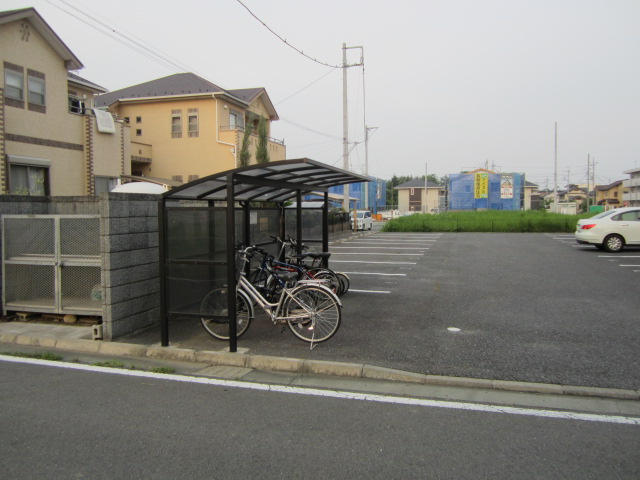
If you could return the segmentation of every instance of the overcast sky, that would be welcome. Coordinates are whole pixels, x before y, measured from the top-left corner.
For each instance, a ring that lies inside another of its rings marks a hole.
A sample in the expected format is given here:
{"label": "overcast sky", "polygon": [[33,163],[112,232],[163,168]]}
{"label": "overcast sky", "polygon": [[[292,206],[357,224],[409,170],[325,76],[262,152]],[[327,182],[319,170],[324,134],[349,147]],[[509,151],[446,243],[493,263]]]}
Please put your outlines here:
{"label": "overcast sky", "polygon": [[[289,43],[285,44],[247,11],[237,0],[183,0],[176,2],[157,0],[2,0],[3,10],[34,6],[85,66],[78,74],[112,91],[182,71],[191,71],[227,89],[265,87],[281,119],[273,124],[271,136],[285,140],[288,158],[308,157],[342,168],[343,104],[342,69],[319,64],[342,65],[342,45],[363,47],[365,68],[348,68],[349,136],[352,146],[349,168],[358,173],[365,173],[364,126],[370,126],[368,174],[387,179],[395,175],[449,174],[485,166],[504,172],[525,172],[527,180],[552,189],[554,176],[554,124],[558,125],[558,184],[586,183],[588,154],[594,159],[596,184],[628,178],[622,171],[640,166],[640,0],[322,0],[241,0],[260,20]],[[127,47],[135,42],[148,44],[178,66],[162,64]],[[360,49],[349,49],[348,63],[360,62]],[[320,62],[313,61],[294,50],[291,45]],[[108,25],[111,36],[102,33]]]}

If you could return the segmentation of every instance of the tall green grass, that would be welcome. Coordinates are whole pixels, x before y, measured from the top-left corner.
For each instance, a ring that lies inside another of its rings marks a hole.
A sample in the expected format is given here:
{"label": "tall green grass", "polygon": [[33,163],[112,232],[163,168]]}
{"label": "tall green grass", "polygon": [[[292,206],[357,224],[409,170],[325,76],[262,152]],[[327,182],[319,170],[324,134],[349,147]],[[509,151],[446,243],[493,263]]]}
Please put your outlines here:
{"label": "tall green grass", "polygon": [[391,220],[384,225],[381,231],[390,232],[538,232],[567,233],[574,232],[578,219],[587,218],[596,215],[593,212],[579,215],[568,215],[538,211],[507,211],[487,210],[489,211],[461,212],[448,212],[437,214],[417,214],[401,217]]}

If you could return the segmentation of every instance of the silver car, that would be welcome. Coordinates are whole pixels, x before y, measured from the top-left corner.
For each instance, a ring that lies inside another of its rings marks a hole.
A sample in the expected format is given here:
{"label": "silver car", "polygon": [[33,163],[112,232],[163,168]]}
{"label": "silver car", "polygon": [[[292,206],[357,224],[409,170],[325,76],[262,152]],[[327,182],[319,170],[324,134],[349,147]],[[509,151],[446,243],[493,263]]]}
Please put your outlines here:
{"label": "silver car", "polygon": [[603,212],[591,218],[579,220],[576,228],[575,237],[578,243],[583,244],[591,244],[602,250],[614,253],[621,252],[626,245],[640,245],[640,207],[626,207]]}

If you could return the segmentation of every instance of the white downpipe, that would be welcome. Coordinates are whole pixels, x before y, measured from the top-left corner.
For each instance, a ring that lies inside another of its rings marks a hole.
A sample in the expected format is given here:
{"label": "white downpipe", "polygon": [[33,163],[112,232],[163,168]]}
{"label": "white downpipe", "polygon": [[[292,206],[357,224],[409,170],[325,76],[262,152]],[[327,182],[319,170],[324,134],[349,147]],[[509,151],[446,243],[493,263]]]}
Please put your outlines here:
{"label": "white downpipe", "polygon": [[234,168],[238,168],[237,161],[237,145],[230,143],[221,141],[219,133],[220,132],[220,128],[218,110],[218,101],[215,97],[215,95],[212,95],[215,101],[215,117],[216,139],[217,143],[233,147],[231,151],[234,161]]}

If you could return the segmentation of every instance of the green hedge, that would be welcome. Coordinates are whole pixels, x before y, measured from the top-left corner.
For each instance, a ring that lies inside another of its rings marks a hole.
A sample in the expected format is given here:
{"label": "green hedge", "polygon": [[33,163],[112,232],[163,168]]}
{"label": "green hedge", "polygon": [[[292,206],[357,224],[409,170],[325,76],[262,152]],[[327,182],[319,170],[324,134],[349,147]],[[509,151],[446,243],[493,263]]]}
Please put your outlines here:
{"label": "green hedge", "polygon": [[541,211],[493,211],[462,212],[448,212],[434,215],[426,214],[417,214],[401,217],[391,220],[384,225],[381,231],[390,232],[537,232],[574,233],[578,219],[592,217],[594,213],[578,215],[568,215],[552,213]]}

